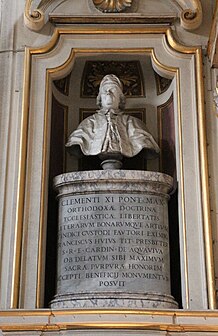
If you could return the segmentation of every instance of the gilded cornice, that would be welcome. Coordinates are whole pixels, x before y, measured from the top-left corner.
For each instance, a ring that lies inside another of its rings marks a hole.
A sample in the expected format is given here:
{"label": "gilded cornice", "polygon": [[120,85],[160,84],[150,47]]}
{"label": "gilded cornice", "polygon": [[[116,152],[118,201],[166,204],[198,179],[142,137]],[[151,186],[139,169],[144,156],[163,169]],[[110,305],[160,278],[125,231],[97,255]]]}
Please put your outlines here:
{"label": "gilded cornice", "polygon": [[[53,6],[57,7],[61,4],[67,0],[27,0],[26,1],[24,15],[24,22],[26,26],[30,29],[34,31],[40,31],[48,20],[49,16],[48,14]],[[177,7],[180,20],[181,27],[187,30],[192,30],[197,28],[201,25],[202,19],[202,6],[200,0],[169,0],[169,5],[173,3]],[[108,14],[109,18],[110,13],[117,13],[117,16],[122,11],[128,8],[131,8],[132,0],[114,0],[109,2],[105,0],[92,0],[93,4],[98,9],[103,12]],[[131,23],[131,15],[128,20],[126,17],[126,23]],[[63,17],[67,15],[64,14],[59,16]],[[154,14],[158,17],[158,12]],[[146,15],[146,13],[137,13],[142,14]],[[84,20],[85,24],[87,22]]]}

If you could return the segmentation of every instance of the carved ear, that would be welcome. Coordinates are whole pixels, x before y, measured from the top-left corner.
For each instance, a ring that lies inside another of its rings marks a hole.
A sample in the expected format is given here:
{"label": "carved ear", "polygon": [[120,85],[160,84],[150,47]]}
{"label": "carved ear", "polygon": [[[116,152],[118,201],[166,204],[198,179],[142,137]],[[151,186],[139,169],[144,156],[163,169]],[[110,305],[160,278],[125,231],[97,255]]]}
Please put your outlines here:
{"label": "carved ear", "polygon": [[101,100],[101,96],[99,93],[96,99],[96,105],[101,108],[102,107]]}

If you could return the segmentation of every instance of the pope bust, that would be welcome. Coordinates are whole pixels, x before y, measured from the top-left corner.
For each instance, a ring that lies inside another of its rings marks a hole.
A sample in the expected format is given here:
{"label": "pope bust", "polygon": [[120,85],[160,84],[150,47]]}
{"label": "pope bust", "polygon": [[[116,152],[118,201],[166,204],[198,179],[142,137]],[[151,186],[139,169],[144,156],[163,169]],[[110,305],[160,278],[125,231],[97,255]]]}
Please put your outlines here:
{"label": "pope bust", "polygon": [[100,84],[99,93],[97,97],[97,104],[100,108],[96,113],[83,120],[76,129],[70,135],[66,144],[66,146],[71,154],[80,157],[81,155],[92,156],[98,155],[101,159],[117,157],[134,157],[143,150],[146,156],[152,156],[159,153],[159,148],[152,136],[147,130],[145,124],[138,118],[125,114],[124,110],[125,104],[125,97],[123,93],[123,87],[119,78],[112,74],[104,76]]}

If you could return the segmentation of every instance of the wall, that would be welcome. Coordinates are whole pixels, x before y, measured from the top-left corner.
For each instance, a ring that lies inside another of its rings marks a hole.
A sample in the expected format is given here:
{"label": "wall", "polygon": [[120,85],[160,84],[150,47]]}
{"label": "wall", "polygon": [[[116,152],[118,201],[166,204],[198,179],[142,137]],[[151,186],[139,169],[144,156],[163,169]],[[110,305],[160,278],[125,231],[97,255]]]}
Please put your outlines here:
{"label": "wall", "polygon": [[[0,199],[0,240],[1,244],[0,255],[0,266],[1,270],[0,275],[0,306],[2,310],[12,308],[13,294],[12,287],[14,270],[21,266],[14,263],[15,243],[14,239],[16,232],[16,217],[20,213],[16,211],[17,207],[17,198],[19,182],[18,180],[19,170],[19,162],[21,146],[20,140],[21,134],[23,94],[24,66],[25,56],[24,52],[25,46],[36,47],[40,47],[48,43],[54,31],[54,26],[49,22],[44,26],[40,32],[32,32],[24,25],[23,16],[25,5],[25,0],[2,0],[0,3],[1,19],[0,46],[0,76],[1,80],[0,93],[0,106],[1,111],[0,116],[0,184],[1,188]],[[218,239],[217,228],[218,190],[217,163],[218,159],[217,146],[217,137],[218,133],[217,116],[213,101],[213,92],[215,84],[214,79],[206,53],[206,49],[211,25],[213,12],[215,1],[211,0],[202,0],[203,12],[203,21],[201,25],[198,29],[191,31],[184,30],[177,20],[173,28],[176,39],[182,44],[193,46],[194,45],[201,45],[203,49],[204,59],[204,76],[206,120],[208,150],[211,214],[214,244],[214,252],[216,271],[216,280],[218,277]],[[161,9],[161,13],[172,13],[178,10],[178,6],[172,5],[171,0],[167,6],[162,0],[157,7],[157,1],[148,1],[150,14]],[[73,5],[76,14],[80,13],[84,8],[84,13],[91,14],[87,1],[74,1]],[[69,1],[54,9],[55,14],[62,10],[67,10]],[[148,7],[141,0],[139,8],[146,13]],[[213,325],[214,321],[218,321],[215,315],[213,322],[208,323]],[[6,324],[10,322],[3,320],[0,323]],[[24,232],[24,236],[29,232]],[[48,323],[42,319],[43,323]],[[185,324],[190,324],[186,320]],[[25,272],[29,272],[28,268]],[[169,323],[173,323],[170,319]],[[199,323],[204,323],[199,320]]]}

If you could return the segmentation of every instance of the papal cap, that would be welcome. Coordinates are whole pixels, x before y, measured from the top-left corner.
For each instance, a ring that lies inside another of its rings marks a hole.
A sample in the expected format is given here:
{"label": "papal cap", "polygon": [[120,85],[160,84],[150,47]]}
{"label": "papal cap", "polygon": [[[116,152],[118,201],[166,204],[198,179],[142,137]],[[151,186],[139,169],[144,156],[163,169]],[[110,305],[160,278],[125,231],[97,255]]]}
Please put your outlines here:
{"label": "papal cap", "polygon": [[113,74],[109,74],[109,75],[104,76],[100,84],[99,92],[105,84],[111,84],[115,85],[119,87],[122,92],[123,90],[123,86],[120,80],[117,76]]}

